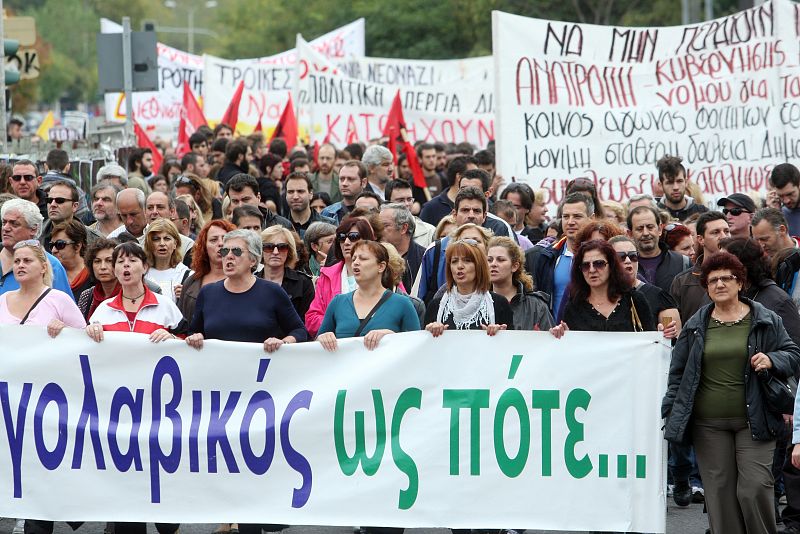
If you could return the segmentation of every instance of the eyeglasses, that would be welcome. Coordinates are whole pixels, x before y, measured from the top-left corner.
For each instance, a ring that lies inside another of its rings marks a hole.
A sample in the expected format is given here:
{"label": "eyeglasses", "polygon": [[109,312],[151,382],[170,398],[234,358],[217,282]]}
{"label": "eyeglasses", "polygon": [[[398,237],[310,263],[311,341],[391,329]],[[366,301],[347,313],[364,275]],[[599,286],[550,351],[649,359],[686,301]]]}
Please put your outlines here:
{"label": "eyeglasses", "polygon": [[271,252],[276,249],[280,252],[284,252],[288,251],[290,247],[288,243],[274,243],[268,242],[263,244],[263,250]]}
{"label": "eyeglasses", "polygon": [[58,205],[64,204],[66,202],[73,202],[72,199],[65,198],[61,197],[46,197],[45,202],[47,203],[45,204],[50,204],[54,202]]}
{"label": "eyeglasses", "polygon": [[638,262],[639,256],[638,251],[630,251],[628,252],[617,252],[617,255],[620,259],[623,263],[627,257],[631,262]]}
{"label": "eyeglasses", "polygon": [[751,213],[751,212],[743,208],[739,207],[735,207],[733,208],[723,208],[722,210],[723,214],[727,216],[729,214],[733,215],[734,216],[738,216],[742,214],[743,213]]}
{"label": "eyeglasses", "polygon": [[184,175],[180,175],[175,178],[174,184],[175,186],[182,185],[194,185],[194,181],[190,178]]}
{"label": "eyeglasses", "polygon": [[29,246],[36,247],[42,247],[41,243],[35,239],[29,239],[27,240],[19,241],[14,245],[13,249],[16,250],[25,247]]}
{"label": "eyeglasses", "polygon": [[608,265],[608,261],[604,260],[595,260],[591,261],[586,261],[581,263],[580,267],[583,272],[586,273],[593,269],[597,271],[604,269]]}
{"label": "eyeglasses", "polygon": [[243,255],[244,251],[241,247],[234,247],[230,248],[224,247],[219,250],[220,257],[226,257],[229,253],[233,253],[234,257],[240,257]]}
{"label": "eyeglasses", "polygon": [[16,182],[19,182],[23,180],[28,181],[28,182],[33,181],[36,179],[36,175],[13,175],[12,174],[11,179]]}
{"label": "eyeglasses", "polygon": [[666,232],[670,232],[678,228],[686,228],[686,226],[680,223],[668,223],[664,228]]}
{"label": "eyeglasses", "polygon": [[66,246],[70,245],[74,245],[76,243],[73,241],[69,241],[61,239],[51,242],[51,250],[55,249],[60,251],[67,247]]}
{"label": "eyeglasses", "polygon": [[352,243],[361,239],[360,233],[356,232],[350,232],[348,233],[340,233],[336,236],[339,242],[343,242],[349,239]]}
{"label": "eyeglasses", "polygon": [[727,285],[738,278],[734,275],[724,275],[715,277],[708,278],[707,282],[708,286],[714,286],[721,282],[725,285]]}

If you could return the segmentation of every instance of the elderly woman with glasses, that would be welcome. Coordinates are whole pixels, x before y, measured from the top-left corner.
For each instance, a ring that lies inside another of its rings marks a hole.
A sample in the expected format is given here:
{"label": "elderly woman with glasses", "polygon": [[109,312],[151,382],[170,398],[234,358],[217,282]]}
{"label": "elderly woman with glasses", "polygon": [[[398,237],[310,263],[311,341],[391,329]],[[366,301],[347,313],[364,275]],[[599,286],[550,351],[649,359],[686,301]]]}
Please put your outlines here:
{"label": "elderly woman with glasses", "polygon": [[204,339],[215,339],[231,341],[262,343],[266,352],[273,352],[284,344],[307,341],[307,332],[288,295],[276,284],[255,276],[254,271],[262,256],[262,238],[253,230],[234,230],[223,236],[223,245],[219,252],[225,279],[202,287],[199,293],[190,327],[191,335],[187,337],[187,343],[197,349],[202,349]]}
{"label": "elderly woman with glasses", "polygon": [[263,255],[262,259],[264,267],[263,272],[263,278],[281,286],[289,296],[295,309],[300,317],[304,317],[314,297],[314,286],[309,276],[294,269],[298,259],[295,239],[290,230],[278,225],[274,225],[261,232]]}
{"label": "elderly woman with glasses", "polygon": [[568,300],[564,308],[563,321],[549,331],[559,339],[566,330],[629,332],[638,331],[653,331],[657,329],[646,298],[641,293],[633,291],[617,254],[613,247],[605,240],[590,240],[581,245],[572,263]]}
{"label": "elderly woman with glasses", "polygon": [[0,295],[0,324],[19,324],[47,326],[48,334],[55,338],[65,326],[76,328],[84,328],[86,323],[80,311],[71,296],[61,291],[52,289],[52,268],[39,241],[35,240],[19,241],[14,247],[13,270],[15,278],[19,284],[19,289],[9,291]]}
{"label": "elderly woman with glasses", "polygon": [[317,281],[315,296],[305,316],[305,322],[310,336],[316,336],[324,318],[327,307],[336,295],[354,291],[358,286],[352,270],[352,248],[355,243],[362,239],[376,240],[375,233],[372,226],[366,219],[358,217],[346,217],[336,230],[336,238],[332,247],[333,263],[321,268],[319,277]]}
{"label": "elderly woman with glasses", "polygon": [[772,377],[785,381],[800,364],[800,350],[790,337],[777,314],[740,294],[747,280],[747,271],[738,258],[727,252],[719,252],[707,258],[702,266],[700,281],[712,302],[698,310],[686,323],[673,350],[668,380],[668,389],[662,403],[662,415],[666,418],[665,437],[669,442],[694,445],[705,492],[705,500],[712,534],[776,533],[772,464],[776,438],[784,424],[782,414],[769,408],[760,381]]}
{"label": "elderly woman with glasses", "polygon": [[491,286],[490,269],[484,248],[475,239],[463,238],[448,244],[445,255],[446,291],[433,299],[426,309],[426,329],[435,337],[439,337],[446,329],[461,330],[485,330],[491,337],[501,330],[514,329],[513,312],[507,299],[503,296],[490,291]]}

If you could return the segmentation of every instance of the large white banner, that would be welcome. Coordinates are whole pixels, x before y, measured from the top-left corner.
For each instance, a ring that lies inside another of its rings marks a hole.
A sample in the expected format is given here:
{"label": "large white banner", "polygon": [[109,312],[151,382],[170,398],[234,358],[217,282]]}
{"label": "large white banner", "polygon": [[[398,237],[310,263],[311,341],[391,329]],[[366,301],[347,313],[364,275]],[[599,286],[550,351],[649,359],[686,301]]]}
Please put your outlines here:
{"label": "large white banner", "polygon": [[[377,76],[373,70],[372,78],[382,81],[370,81],[369,65],[365,63],[367,71],[346,67],[342,68],[318,54],[309,44],[298,37],[297,48],[299,54],[297,103],[301,111],[300,123],[310,135],[312,141],[329,141],[337,145],[380,138],[395,94],[400,91],[410,141],[443,142],[469,142],[483,148],[494,136],[494,107],[491,80],[480,68],[472,69],[470,79],[452,78],[440,83],[407,83],[400,77],[391,76],[397,83],[386,83],[388,76]],[[349,77],[347,71],[359,72],[368,79]],[[449,67],[450,75],[455,75],[457,68]],[[398,66],[407,60],[399,60],[393,64]]]}
{"label": "large white banner", "polygon": [[352,56],[336,62],[337,68],[348,76],[370,83],[409,86],[429,86],[456,81],[483,80],[486,85],[484,92],[494,92],[494,64],[492,56],[447,60],[423,60]]}
{"label": "large white banner", "polygon": [[[252,129],[263,114],[263,125],[266,130],[275,126],[295,84],[295,66],[298,60],[298,52],[293,49],[273,56],[259,58],[231,60],[205,55],[205,90],[204,113],[209,121],[220,121],[239,83],[244,80],[244,91],[239,110],[239,120],[244,130]],[[354,22],[328,33],[310,42],[310,46],[323,57],[335,61],[353,55],[362,57],[365,53],[365,19],[359,19]]]}
{"label": "large white banner", "polygon": [[275,523],[317,525],[380,525],[405,527],[508,528],[665,532],[665,467],[660,410],[670,352],[655,334],[569,333],[560,341],[545,332],[503,332],[492,339],[482,332],[449,332],[435,340],[426,331],[388,336],[370,353],[359,339],[341,340],[337,353],[326,353],[316,342],[287,346],[268,356],[259,344],[208,341],[200,352],[179,341],[151,344],[140,334],[110,333],[97,345],[81,331],[65,331],[54,341],[41,328],[0,326],[4,361],[0,385],[0,438],[0,515],[51,520]]}
{"label": "large white banner", "polygon": [[582,176],[596,182],[601,198],[622,201],[637,193],[650,193],[653,180],[658,180],[654,162],[666,154],[683,156],[689,179],[699,184],[708,201],[739,191],[764,191],[772,165],[797,158],[800,151],[800,78],[798,68],[798,7],[787,0],[774,0],[731,16],[689,26],[650,28],[634,28],[586,25],[526,18],[499,12],[493,12],[493,40],[496,75],[498,173],[546,190],[548,203],[560,201],[565,180]]}

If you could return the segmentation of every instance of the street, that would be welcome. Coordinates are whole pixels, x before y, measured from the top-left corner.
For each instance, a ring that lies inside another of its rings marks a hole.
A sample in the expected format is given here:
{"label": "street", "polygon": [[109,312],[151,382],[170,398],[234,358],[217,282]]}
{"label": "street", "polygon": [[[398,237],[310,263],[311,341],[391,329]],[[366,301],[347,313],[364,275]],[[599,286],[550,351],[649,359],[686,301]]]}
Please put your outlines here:
{"label": "street", "polygon": [[[707,518],[703,513],[703,504],[693,504],[686,508],[680,508],[675,505],[670,498],[668,502],[667,523],[667,534],[703,534],[708,526]],[[296,526],[284,531],[287,534],[353,534],[352,528],[340,527]],[[180,534],[212,534],[218,525],[212,524],[181,524]],[[86,523],[78,532],[84,534],[103,534],[105,523]],[[14,521],[10,519],[1,519],[0,524],[0,534],[11,534],[14,526]],[[409,534],[444,534],[444,529],[409,529]],[[57,523],[54,530],[54,534],[70,534],[72,531],[66,523]],[[554,531],[527,530],[526,534],[549,534]],[[148,534],[158,534],[151,523],[148,527]]]}

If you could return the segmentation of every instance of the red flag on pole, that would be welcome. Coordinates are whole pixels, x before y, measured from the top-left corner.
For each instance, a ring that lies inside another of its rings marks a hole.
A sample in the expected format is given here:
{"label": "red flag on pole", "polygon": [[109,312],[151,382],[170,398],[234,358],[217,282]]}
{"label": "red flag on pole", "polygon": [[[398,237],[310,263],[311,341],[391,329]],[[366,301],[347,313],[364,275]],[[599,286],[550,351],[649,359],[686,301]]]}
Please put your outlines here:
{"label": "red flag on pole", "polygon": [[395,155],[395,162],[397,162],[397,148],[399,142],[406,157],[412,172],[413,180],[414,185],[423,189],[427,198],[430,199],[430,193],[428,189],[424,174],[413,145],[409,142],[401,102],[400,91],[398,90],[393,100],[387,119],[383,134],[384,136],[388,137],[389,150]]}
{"label": "red flag on pole", "polygon": [[262,111],[259,115],[259,117],[256,125],[254,129],[254,132],[262,132],[262,125],[263,113],[263,109]]}
{"label": "red flag on pole", "polygon": [[207,124],[204,114],[187,83],[183,83],[183,101],[179,126],[178,139],[178,144],[176,150],[176,154],[181,157],[192,149],[189,145],[189,137],[201,126]]}
{"label": "red flag on pole", "polygon": [[237,87],[231,101],[220,122],[227,125],[235,132],[238,119],[239,108],[244,88],[244,81],[241,81]]}
{"label": "red flag on pole", "polygon": [[153,167],[155,173],[161,166],[163,160],[163,156],[159,150],[150,139],[144,130],[134,118],[134,128],[137,144],[141,148],[148,148],[152,151]]}
{"label": "red flag on pole", "polygon": [[274,130],[269,142],[277,138],[283,138],[287,145],[287,151],[289,152],[298,144],[298,126],[296,116],[294,111],[292,98],[290,94],[288,101]]}
{"label": "red flag on pole", "polygon": [[316,139],[314,142],[312,154],[313,154],[313,158],[314,168],[318,168],[318,161],[320,146],[319,142]]}

